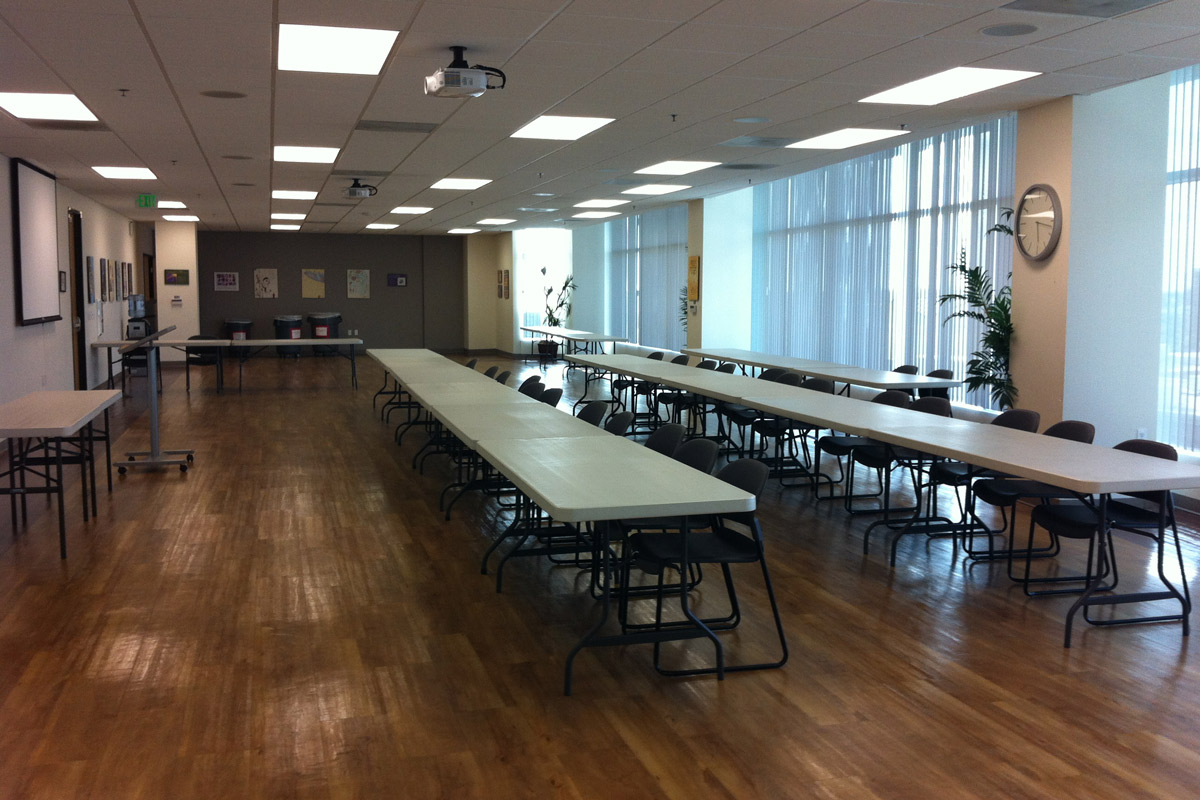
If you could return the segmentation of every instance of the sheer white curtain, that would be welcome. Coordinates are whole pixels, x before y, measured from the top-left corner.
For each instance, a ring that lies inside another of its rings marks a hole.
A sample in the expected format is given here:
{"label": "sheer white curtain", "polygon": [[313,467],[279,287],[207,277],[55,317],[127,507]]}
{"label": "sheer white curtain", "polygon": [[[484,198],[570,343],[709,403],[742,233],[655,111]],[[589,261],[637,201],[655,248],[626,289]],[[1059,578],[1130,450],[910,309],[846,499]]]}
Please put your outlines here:
{"label": "sheer white curtain", "polygon": [[1200,69],[1199,65],[1172,72],[1169,105],[1163,304],[1159,394],[1158,439],[1188,450],[1200,450],[1200,422],[1197,398],[1200,394],[1200,282],[1195,278],[1200,265],[1200,113]]}
{"label": "sheer white curtain", "polygon": [[686,205],[675,205],[607,223],[609,287],[609,332],[646,346],[679,349],[686,344],[678,312],[679,294],[686,284],[688,211]]}
{"label": "sheer white curtain", "polygon": [[[1010,283],[1011,237],[985,234],[1013,199],[1016,117],[1011,115],[757,187],[755,197],[752,347],[763,351],[886,369],[902,363],[916,363],[921,370],[952,369],[960,378],[980,336],[977,323],[959,319],[943,325],[948,309],[938,309],[938,297],[954,289],[948,268],[965,248],[969,265],[990,264],[996,288]],[[965,399],[960,389],[955,399],[987,405],[990,401],[983,393]]]}

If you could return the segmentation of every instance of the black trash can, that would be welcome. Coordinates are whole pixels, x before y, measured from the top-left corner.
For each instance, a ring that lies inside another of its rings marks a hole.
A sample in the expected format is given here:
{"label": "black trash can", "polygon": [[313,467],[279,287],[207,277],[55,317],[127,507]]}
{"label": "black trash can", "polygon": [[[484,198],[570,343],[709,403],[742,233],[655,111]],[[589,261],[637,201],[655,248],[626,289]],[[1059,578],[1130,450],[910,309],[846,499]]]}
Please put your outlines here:
{"label": "black trash can", "polygon": [[[342,319],[340,313],[334,312],[310,312],[306,318],[311,327],[311,335],[313,339],[338,338],[339,334],[338,327]],[[329,355],[336,354],[336,346],[314,345],[313,350],[314,355]]]}
{"label": "black trash can", "polygon": [[[224,324],[226,337],[232,340],[244,340],[249,339],[252,325],[252,321],[245,319],[225,319]],[[241,348],[226,348],[226,352],[229,357],[246,357],[248,351]]]}
{"label": "black trash can", "polygon": [[[302,315],[276,315],[274,321],[275,339],[302,339]],[[276,352],[278,356],[284,356],[299,357],[301,350],[300,346],[284,345],[286,346],[276,346]]]}

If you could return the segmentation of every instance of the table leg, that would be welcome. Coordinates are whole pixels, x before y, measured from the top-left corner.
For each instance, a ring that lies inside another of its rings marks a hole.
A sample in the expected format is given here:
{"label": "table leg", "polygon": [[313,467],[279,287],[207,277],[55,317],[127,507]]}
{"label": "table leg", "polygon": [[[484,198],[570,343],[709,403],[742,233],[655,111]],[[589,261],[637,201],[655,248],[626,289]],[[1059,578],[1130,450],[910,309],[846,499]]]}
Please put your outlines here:
{"label": "table leg", "polygon": [[64,496],[63,483],[62,442],[61,438],[55,438],[55,478],[57,482],[57,497],[60,549],[60,558],[65,559],[67,555],[66,548]]}

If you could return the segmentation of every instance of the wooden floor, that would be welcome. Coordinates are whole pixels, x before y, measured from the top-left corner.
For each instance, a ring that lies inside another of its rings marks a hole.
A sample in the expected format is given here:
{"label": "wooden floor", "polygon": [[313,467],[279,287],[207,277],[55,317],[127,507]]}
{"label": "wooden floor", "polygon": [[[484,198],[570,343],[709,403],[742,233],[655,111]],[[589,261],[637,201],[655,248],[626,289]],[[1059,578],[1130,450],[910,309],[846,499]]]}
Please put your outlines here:
{"label": "wooden floor", "polygon": [[[55,520],[38,498],[30,526],[0,536],[0,799],[13,798],[550,798],[1192,798],[1200,796],[1200,656],[1177,624],[1079,630],[1072,650],[1060,646],[1066,598],[1027,600],[997,566],[967,564],[948,541],[911,538],[890,570],[879,546],[862,556],[862,533],[871,518],[849,518],[835,503],[814,504],[806,490],[769,488],[761,512],[791,648],[791,662],[781,670],[681,680],[656,675],[646,646],[587,651],[577,659],[575,696],[561,695],[563,658],[596,611],[578,571],[528,559],[511,567],[500,595],[477,564],[503,516],[493,502],[469,496],[446,523],[436,509],[447,466],[432,459],[423,477],[410,469],[415,437],[398,449],[371,404],[382,373],[363,358],[358,392],[349,389],[344,359],[261,360],[247,365],[245,392],[216,395],[211,370],[204,370],[187,396],[181,374],[169,373],[162,401],[162,446],[197,450],[190,472],[130,473],[101,495],[99,519],[81,522],[77,484],[68,494],[70,558],[58,559]],[[730,659],[766,652],[772,636],[756,574],[738,572],[748,621],[727,639]],[[118,413],[118,454],[147,447],[144,401],[132,399]],[[1145,547],[1122,545],[1125,579],[1135,583],[1150,563]],[[670,657],[695,663],[710,654],[694,642]],[[1189,574],[1200,574],[1198,539],[1187,532]],[[557,386],[562,370],[550,366],[546,382]]]}

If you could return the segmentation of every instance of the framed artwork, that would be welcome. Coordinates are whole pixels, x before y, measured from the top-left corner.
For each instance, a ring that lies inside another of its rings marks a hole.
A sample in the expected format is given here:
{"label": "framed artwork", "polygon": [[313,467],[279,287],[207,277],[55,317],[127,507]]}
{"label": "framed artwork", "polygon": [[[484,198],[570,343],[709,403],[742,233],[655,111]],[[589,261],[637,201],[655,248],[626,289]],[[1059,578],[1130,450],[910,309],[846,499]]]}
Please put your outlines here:
{"label": "framed artwork", "polygon": [[180,269],[167,269],[163,271],[165,285],[179,285],[177,286],[189,285],[189,271]]}
{"label": "framed artwork", "polygon": [[504,282],[503,278],[504,274],[503,270],[497,270],[497,297],[502,300],[504,296]]}
{"label": "framed artwork", "polygon": [[96,301],[95,270],[94,256],[86,256],[86,278],[88,303],[93,305]]}
{"label": "framed artwork", "polygon": [[271,268],[258,268],[254,270],[254,297],[257,299],[273,299],[278,297],[278,286],[277,269]]}
{"label": "framed artwork", "polygon": [[687,301],[699,301],[700,256],[689,256],[688,260],[687,283]]}
{"label": "framed artwork", "polygon": [[239,291],[239,272],[214,272],[214,291],[223,292],[235,292]]}
{"label": "framed artwork", "polygon": [[108,259],[108,290],[107,299],[111,302],[116,301],[118,297],[117,276],[117,262],[113,259]]}
{"label": "framed artwork", "polygon": [[387,283],[388,287],[407,287],[407,274],[389,273]]}
{"label": "framed artwork", "polygon": [[365,269],[347,269],[347,297],[350,299],[370,299],[370,271]]}
{"label": "framed artwork", "polygon": [[100,300],[101,303],[106,302],[108,298],[108,274],[107,259],[101,258],[99,261],[99,270],[100,280],[99,284]]}
{"label": "framed artwork", "polygon": [[134,285],[133,266],[132,262],[124,262],[125,276],[125,296],[127,300],[129,295],[134,293]]}
{"label": "framed artwork", "polygon": [[503,299],[510,299],[510,270],[503,270]]}
{"label": "framed artwork", "polygon": [[58,277],[59,293],[67,293],[67,275],[66,271],[60,271],[58,273]]}
{"label": "framed artwork", "polygon": [[302,298],[311,299],[322,299],[326,297],[325,284],[325,269],[304,269],[302,272]]}
{"label": "framed artwork", "polygon": [[113,284],[114,288],[114,300],[121,300],[124,292],[124,274],[123,263],[119,262],[112,262],[114,265],[114,273],[115,280]]}

